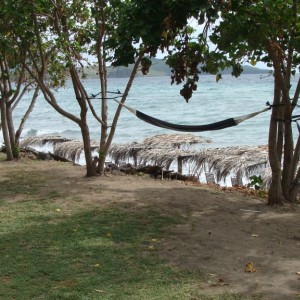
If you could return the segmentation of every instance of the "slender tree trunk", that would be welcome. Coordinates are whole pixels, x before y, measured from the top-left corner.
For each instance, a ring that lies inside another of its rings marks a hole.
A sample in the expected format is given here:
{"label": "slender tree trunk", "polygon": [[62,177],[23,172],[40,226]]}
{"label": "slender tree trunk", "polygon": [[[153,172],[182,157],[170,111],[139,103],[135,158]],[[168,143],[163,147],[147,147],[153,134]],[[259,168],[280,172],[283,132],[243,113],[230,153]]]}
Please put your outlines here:
{"label": "slender tree trunk", "polygon": [[99,13],[98,15],[99,19],[97,19],[97,24],[99,31],[96,44],[96,50],[98,62],[101,93],[101,133],[99,147],[100,145],[99,154],[98,172],[100,175],[104,174],[105,162],[107,154],[106,148],[106,144],[108,133],[108,128],[107,124],[108,118],[107,95],[107,74],[105,57],[106,53],[105,52],[105,48],[103,44],[105,40],[106,36],[106,16],[104,10],[107,4],[102,0],[100,0],[98,4],[99,4]]}
{"label": "slender tree trunk", "polygon": [[30,104],[21,121],[19,125],[19,127],[17,131],[16,130],[15,139],[15,143],[17,147],[19,147],[20,141],[20,137],[22,133],[24,126],[29,116],[33,109],[40,90],[39,87],[36,87],[35,91]]}
{"label": "slender tree trunk", "polygon": [[[110,146],[112,142],[115,132],[118,121],[122,108],[123,108],[121,104],[120,104],[117,109],[116,113],[115,113],[111,128],[103,150],[103,154],[104,158],[102,161],[103,166],[101,167],[104,169],[105,158],[108,152]],[[133,67],[133,69],[127,83],[124,93],[120,102],[124,104],[126,100],[137,72],[141,60],[143,56],[142,52],[137,58]]]}
{"label": "slender tree trunk", "polygon": [[6,105],[6,113],[7,125],[10,138],[10,141],[14,159],[19,159],[19,152],[16,144],[15,143],[15,132],[13,120],[12,108],[9,102]]}
{"label": "slender tree trunk", "polygon": [[[282,176],[282,185],[283,193],[285,200],[290,201],[291,201],[290,197],[290,193],[291,187],[293,180],[292,173],[293,167],[292,169],[293,157],[293,139],[291,123],[290,121],[286,121],[285,124],[285,137],[284,154],[284,158]],[[291,115],[291,113],[289,117],[290,119]]]}
{"label": "slender tree trunk", "polygon": [[[107,132],[108,111],[107,102],[107,75],[105,63],[103,54],[98,55],[99,65],[99,73],[100,77],[101,93],[102,97],[101,102],[101,120],[102,118],[101,130],[100,145],[99,158],[98,171],[100,175],[104,174],[105,162],[107,154],[106,145],[108,133]],[[99,47],[99,52],[101,53],[102,46]]]}
{"label": "slender tree trunk", "polygon": [[[278,151],[282,142],[281,140],[278,140],[278,132],[279,128],[278,121],[280,114],[280,109],[278,106],[274,106],[272,110],[269,133],[269,158],[270,164],[272,171],[272,179],[270,187],[268,193],[268,205],[282,205],[285,199],[284,200],[281,181],[281,157],[277,155],[282,151]],[[281,95],[281,91],[275,76],[274,87],[274,99],[273,104],[275,105],[280,104]]]}
{"label": "slender tree trunk", "polygon": [[293,183],[291,186],[290,192],[289,195],[289,199],[291,203],[295,203],[297,202],[300,191],[300,169],[299,167],[297,174]]}
{"label": "slender tree trunk", "polygon": [[292,55],[289,55],[287,66],[287,70],[286,74],[283,74],[284,80],[281,80],[281,86],[282,84],[281,90],[285,91],[283,94],[283,103],[285,104],[284,109],[284,152],[283,159],[282,182],[282,186],[284,198],[288,201],[290,201],[290,194],[291,186],[293,182],[294,178],[292,172],[293,174],[293,165],[294,145],[291,119],[293,108],[290,101],[290,89],[291,83],[290,85],[291,73],[291,59]]}
{"label": "slender tree trunk", "polygon": [[90,138],[89,129],[86,122],[84,121],[83,120],[81,127],[81,131],[83,142],[84,148],[84,152],[86,163],[86,176],[88,177],[95,176],[97,175],[96,170],[94,166],[92,155],[91,146],[91,142]]}
{"label": "slender tree trunk", "polygon": [[6,108],[6,103],[5,98],[0,99],[1,116],[2,130],[3,134],[3,138],[5,146],[7,158],[8,161],[10,161],[14,160],[9,133],[8,126],[7,127]]}
{"label": "slender tree trunk", "polygon": [[276,171],[277,172],[272,171],[272,180],[268,193],[268,205],[272,205],[273,206],[277,205],[279,206],[283,205],[283,204],[285,200],[283,196],[283,193],[281,183],[281,173]]}

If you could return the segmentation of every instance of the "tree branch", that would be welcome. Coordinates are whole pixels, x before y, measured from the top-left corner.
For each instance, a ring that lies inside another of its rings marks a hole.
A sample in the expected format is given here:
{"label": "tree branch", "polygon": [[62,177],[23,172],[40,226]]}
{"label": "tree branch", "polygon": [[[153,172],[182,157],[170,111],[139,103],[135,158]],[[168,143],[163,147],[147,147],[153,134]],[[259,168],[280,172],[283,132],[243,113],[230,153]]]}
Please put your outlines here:
{"label": "tree branch", "polygon": [[[142,51],[137,58],[136,60],[129,79],[125,90],[121,100],[120,102],[123,104],[124,104],[126,100],[133,81],[137,72],[139,65],[144,54]],[[123,107],[121,104],[119,104],[115,114],[114,117],[110,132],[108,137],[105,150],[107,151],[112,141],[116,128],[117,124],[121,111]]]}
{"label": "tree branch", "polygon": [[38,96],[39,91],[39,87],[36,87],[35,91],[30,104],[21,121],[18,130],[16,131],[15,138],[15,143],[17,144],[19,140],[21,134],[23,130],[25,124],[28,118],[28,117],[32,111],[34,107],[36,100]]}

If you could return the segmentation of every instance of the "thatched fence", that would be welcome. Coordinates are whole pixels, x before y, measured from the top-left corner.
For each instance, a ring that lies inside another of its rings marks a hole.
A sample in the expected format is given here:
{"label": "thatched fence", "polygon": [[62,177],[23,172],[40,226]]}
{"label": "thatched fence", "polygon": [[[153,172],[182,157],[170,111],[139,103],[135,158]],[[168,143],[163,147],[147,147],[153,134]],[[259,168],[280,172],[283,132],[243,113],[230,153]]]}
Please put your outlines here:
{"label": "thatched fence", "polygon": [[[169,135],[158,135],[147,138],[141,143],[134,142],[127,144],[113,144],[109,150],[109,156],[117,164],[123,161],[129,161],[133,162],[134,166],[150,164],[159,166],[168,171],[172,163],[176,162],[178,167],[178,173],[182,173],[183,168],[183,164],[187,164],[191,169],[193,175],[198,174],[204,171],[214,173],[218,182],[225,179],[233,174],[238,178],[248,177],[256,173],[262,174],[265,184],[269,183],[271,174],[268,167],[268,150],[267,146],[249,146],[237,147],[215,148],[196,149],[195,146],[206,144],[211,142],[211,140],[189,134],[173,134]],[[59,136],[39,136],[37,137],[29,137],[22,141],[21,147],[52,145],[54,155],[66,158],[74,162],[78,160],[83,151],[83,141],[67,139]],[[92,146],[93,151],[98,151],[99,147],[97,143],[93,141]]]}

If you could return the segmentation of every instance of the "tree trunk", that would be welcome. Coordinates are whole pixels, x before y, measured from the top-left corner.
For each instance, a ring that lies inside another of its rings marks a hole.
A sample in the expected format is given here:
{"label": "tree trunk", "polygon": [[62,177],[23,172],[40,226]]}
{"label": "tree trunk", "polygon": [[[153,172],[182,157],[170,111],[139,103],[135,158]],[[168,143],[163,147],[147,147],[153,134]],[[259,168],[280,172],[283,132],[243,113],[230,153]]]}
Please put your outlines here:
{"label": "tree trunk", "polygon": [[16,144],[15,143],[15,132],[13,120],[12,109],[11,105],[8,102],[6,105],[6,115],[8,132],[9,132],[11,146],[14,159],[19,159],[20,155],[19,150]]}
{"label": "tree trunk", "polygon": [[100,143],[99,160],[98,171],[100,175],[104,174],[105,162],[108,150],[106,146],[107,138],[107,121],[108,117],[107,96],[107,80],[106,82],[107,74],[104,60],[102,55],[100,59],[101,61],[101,65],[99,64],[100,83],[101,85],[101,93],[102,97],[101,102],[101,119],[102,117],[101,132]]}
{"label": "tree trunk", "polygon": [[95,176],[97,175],[96,170],[94,166],[91,148],[91,143],[90,138],[89,129],[86,122],[82,122],[81,128],[81,132],[84,146],[84,152],[86,163],[86,176],[88,177]]}
{"label": "tree trunk", "polygon": [[285,198],[283,197],[283,193],[281,183],[281,172],[276,172],[272,171],[272,180],[268,193],[268,205],[272,205],[273,206],[277,205],[280,206],[284,204]]}
{"label": "tree trunk", "polygon": [[293,182],[289,191],[289,195],[288,201],[292,203],[296,203],[298,200],[299,195],[300,191],[300,168],[298,168],[297,174],[295,176],[294,182]]}
{"label": "tree trunk", "polygon": [[280,133],[280,127],[278,119],[280,115],[280,108],[276,105],[280,104],[281,96],[281,90],[278,84],[278,81],[275,75],[274,88],[274,99],[273,104],[275,105],[272,110],[269,133],[269,143],[268,141],[269,149],[269,159],[270,165],[272,172],[272,180],[270,188],[268,192],[268,205],[282,205],[285,200],[283,196],[281,174],[281,158],[280,153],[282,152],[277,150],[282,146],[282,140],[278,139],[278,133]]}
{"label": "tree trunk", "polygon": [[25,124],[29,116],[33,109],[37,98],[39,93],[39,87],[36,87],[35,91],[30,104],[21,121],[19,125],[19,127],[17,131],[16,130],[15,139],[15,143],[18,148],[19,148],[20,141],[20,137],[23,130]]}
{"label": "tree trunk", "polygon": [[293,160],[293,138],[292,133],[291,122],[286,122],[285,129],[285,139],[284,154],[284,158],[282,176],[282,186],[284,198],[288,201],[290,201],[290,192],[293,180],[294,180],[292,172],[293,170],[292,166]]}
{"label": "tree trunk", "polygon": [[[101,151],[101,157],[99,157],[99,173],[101,171],[100,170],[104,170],[105,164],[106,154],[107,156],[108,151],[113,139],[118,121],[121,111],[123,107],[120,103],[119,105],[114,116],[111,128],[108,136],[106,139],[105,145],[103,149]],[[133,81],[135,77],[143,55],[144,54],[140,53],[136,60],[134,65],[129,79],[128,80],[124,93],[120,102],[124,104],[126,100],[132,85]]]}
{"label": "tree trunk", "polygon": [[105,40],[106,36],[106,18],[104,10],[106,5],[104,1],[102,3],[100,0],[99,5],[100,12],[99,13],[99,20],[98,27],[99,33],[97,39],[96,46],[96,50],[98,62],[99,77],[100,81],[101,95],[101,133],[99,147],[100,145],[99,155],[98,172],[100,175],[104,174],[106,156],[108,150],[106,146],[108,132],[107,134],[108,129],[107,124],[108,117],[107,96],[107,74],[105,56],[106,56],[105,49],[103,44]]}
{"label": "tree trunk", "polygon": [[0,101],[1,114],[1,118],[3,137],[8,162],[14,160],[12,148],[10,139],[9,132],[7,124],[6,111],[6,102],[4,98],[3,97]]}

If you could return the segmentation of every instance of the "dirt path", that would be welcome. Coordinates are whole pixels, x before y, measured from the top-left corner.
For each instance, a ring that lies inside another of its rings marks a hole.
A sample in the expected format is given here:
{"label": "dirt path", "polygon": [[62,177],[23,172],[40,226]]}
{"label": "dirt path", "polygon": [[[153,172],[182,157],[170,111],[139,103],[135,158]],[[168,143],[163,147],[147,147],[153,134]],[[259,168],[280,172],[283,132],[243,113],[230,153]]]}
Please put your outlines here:
{"label": "dirt path", "polygon": [[199,270],[205,274],[207,283],[198,288],[206,289],[214,286],[215,290],[224,289],[245,293],[255,296],[263,295],[263,299],[300,299],[300,276],[296,274],[300,269],[300,212],[299,207],[288,206],[278,209],[267,207],[264,201],[246,196],[239,193],[217,191],[203,187],[196,187],[177,182],[147,180],[130,177],[119,177],[103,180],[105,190],[110,191],[116,197],[115,201],[124,201],[131,203],[137,209],[143,206],[153,206],[164,214],[177,214],[184,217],[184,223],[171,228],[169,238],[159,242],[161,255],[168,263],[174,266],[191,270]]}

